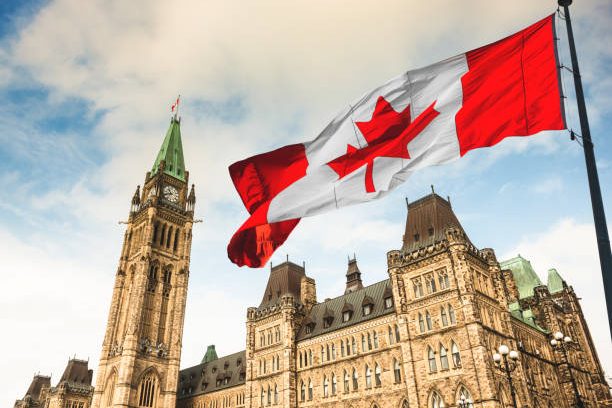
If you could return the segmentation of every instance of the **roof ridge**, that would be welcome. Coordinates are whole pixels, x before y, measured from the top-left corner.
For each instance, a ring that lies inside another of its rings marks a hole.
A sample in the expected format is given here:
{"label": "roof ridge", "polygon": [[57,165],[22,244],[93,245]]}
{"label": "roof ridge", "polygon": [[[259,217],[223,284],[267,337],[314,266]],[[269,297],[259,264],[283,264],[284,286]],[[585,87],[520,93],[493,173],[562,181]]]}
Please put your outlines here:
{"label": "roof ridge", "polygon": [[367,288],[380,284],[384,282],[389,282],[391,278],[387,278],[387,279],[382,280],[363,287],[363,288],[354,291],[347,294],[345,294],[339,295],[333,298],[328,298],[322,302],[315,304],[315,306],[318,305],[323,305],[337,299],[351,295],[356,294],[367,289]]}

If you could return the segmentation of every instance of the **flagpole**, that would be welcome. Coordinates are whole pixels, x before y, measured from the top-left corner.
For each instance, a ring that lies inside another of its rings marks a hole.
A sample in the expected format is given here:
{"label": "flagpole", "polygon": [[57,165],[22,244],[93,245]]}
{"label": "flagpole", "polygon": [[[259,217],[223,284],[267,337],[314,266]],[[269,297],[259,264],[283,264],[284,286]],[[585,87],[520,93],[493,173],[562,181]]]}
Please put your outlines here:
{"label": "flagpole", "polygon": [[595,159],[594,150],[590,132],[583,90],[579,68],[570,16],[569,6],[572,4],[572,0],[558,0],[559,6],[563,7],[564,17],[566,22],[575,88],[581,130],[582,142],[585,158],[595,226],[600,263],[605,294],[610,332],[612,337],[612,255],[601,191]]}

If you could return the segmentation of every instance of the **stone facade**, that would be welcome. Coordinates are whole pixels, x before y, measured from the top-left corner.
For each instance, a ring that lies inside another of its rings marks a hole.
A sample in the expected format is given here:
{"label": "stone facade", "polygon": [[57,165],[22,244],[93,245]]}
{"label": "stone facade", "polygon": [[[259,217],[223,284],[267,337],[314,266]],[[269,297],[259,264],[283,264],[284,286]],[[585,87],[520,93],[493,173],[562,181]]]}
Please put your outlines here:
{"label": "stone facade", "polygon": [[[318,303],[315,281],[306,275],[305,267],[288,261],[272,268],[259,306],[247,309],[245,350],[219,358],[211,345],[200,364],[179,371],[184,315],[188,282],[195,195],[193,187],[188,193],[188,175],[184,167],[179,121],[175,116],[142,191],[139,186],[133,198],[118,266],[94,393],[90,371],[75,359],[69,374],[53,388],[48,377],[36,376],[24,398],[16,402],[15,408],[88,408],[129,407],[162,408],[296,407],[437,408],[456,407],[461,397],[474,401],[470,407],[503,408],[513,407],[510,380],[494,365],[492,357],[502,343],[519,352],[511,378],[518,408],[569,408],[575,406],[576,387],[584,407],[611,407],[610,393],[576,294],[554,269],[544,285],[526,259],[519,257],[499,263],[493,250],[474,247],[448,202],[434,193],[410,204],[402,248],[387,253],[388,279],[364,287],[356,258],[349,259],[345,294]],[[565,354],[551,347],[551,334],[558,330],[570,336],[577,347]]]}

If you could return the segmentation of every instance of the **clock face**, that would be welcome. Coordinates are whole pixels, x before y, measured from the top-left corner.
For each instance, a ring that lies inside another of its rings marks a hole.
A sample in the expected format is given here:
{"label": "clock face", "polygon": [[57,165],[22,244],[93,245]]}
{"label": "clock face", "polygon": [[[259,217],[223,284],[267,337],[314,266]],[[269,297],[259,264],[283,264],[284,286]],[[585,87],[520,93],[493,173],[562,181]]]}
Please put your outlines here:
{"label": "clock face", "polygon": [[172,186],[165,186],[163,189],[163,198],[167,200],[174,203],[178,202],[179,197],[178,192],[176,188]]}

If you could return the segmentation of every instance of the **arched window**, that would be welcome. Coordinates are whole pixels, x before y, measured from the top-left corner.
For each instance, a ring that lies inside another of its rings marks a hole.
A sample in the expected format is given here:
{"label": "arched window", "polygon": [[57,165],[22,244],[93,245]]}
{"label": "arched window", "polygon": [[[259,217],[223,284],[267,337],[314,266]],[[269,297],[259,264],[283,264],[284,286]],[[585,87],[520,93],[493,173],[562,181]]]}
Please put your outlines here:
{"label": "arched window", "polygon": [[365,369],[365,373],[366,389],[368,389],[372,387],[371,376],[371,370],[369,366],[369,365],[366,364]]}
{"label": "arched window", "polygon": [[306,387],[304,382],[302,379],[300,387],[300,399],[303,403],[305,401],[306,397]]}
{"label": "arched window", "polygon": [[430,347],[428,347],[428,355],[429,369],[430,373],[433,373],[437,371],[437,367],[436,363],[435,354],[434,350]]}
{"label": "arched window", "polygon": [[[351,342],[352,353],[357,353],[356,341],[354,337],[353,336]],[[349,352],[348,354],[350,354]]]}
{"label": "arched window", "polygon": [[394,358],[393,361],[393,366],[395,383],[400,383],[401,381],[401,369],[400,364],[398,360]]}
{"label": "arched window", "polygon": [[421,313],[418,313],[419,329],[421,333],[424,333],[425,331],[425,326],[423,316]]}
{"label": "arched window", "polygon": [[368,350],[371,350],[372,348],[372,340],[371,333],[367,333],[367,340],[368,346]]}
{"label": "arched window", "polygon": [[447,315],[446,310],[443,305],[442,307],[441,305],[441,320],[442,324],[444,327],[448,326],[448,319]]}
{"label": "arched window", "polygon": [[159,240],[159,245],[162,246],[165,240],[166,234],[166,224],[163,224],[161,230],[161,232]]}
{"label": "arched window", "polygon": [[101,405],[103,408],[112,407],[113,403],[113,399],[115,390],[116,376],[117,378],[116,372],[113,371],[113,374],[108,378],[101,401],[102,401]]}
{"label": "arched window", "polygon": [[358,390],[358,375],[357,370],[353,368],[352,380],[353,384],[353,391]]}
{"label": "arched window", "polygon": [[344,340],[341,340],[340,351],[341,349],[341,357],[345,357],[345,353]]}
{"label": "arched window", "polygon": [[425,316],[427,329],[428,331],[432,330],[433,326],[432,325],[432,321],[430,313],[427,310]]}
{"label": "arched window", "polygon": [[302,354],[304,353],[300,352],[299,355],[299,367],[302,368],[303,364],[303,358]]}
{"label": "arched window", "polygon": [[403,400],[400,406],[400,408],[409,408],[408,402],[407,400]]}
{"label": "arched window", "polygon": [[154,244],[157,243],[159,234],[159,222],[155,222],[154,226],[153,237],[153,242]]}
{"label": "arched window", "polygon": [[335,343],[332,343],[331,348],[332,356],[332,360],[335,360],[336,358],[336,354]]}
{"label": "arched window", "polygon": [[398,325],[394,325],[395,334],[395,338],[396,342],[400,342],[400,334]]}
{"label": "arched window", "polygon": [[438,393],[434,390],[431,394],[428,407],[431,408],[445,408],[445,405],[443,400],[439,393]]}
{"label": "arched window", "polygon": [[324,376],[323,381],[323,395],[324,397],[328,397],[328,388],[329,384],[328,380],[326,376]]}
{"label": "arched window", "polygon": [[265,396],[265,392],[263,386],[261,389],[260,406],[262,407],[264,406]]}
{"label": "arched window", "polygon": [[394,338],[393,331],[391,327],[392,326],[388,326],[388,341],[389,345],[395,344],[394,343]]}
{"label": "arched window", "polygon": [[456,323],[455,313],[453,307],[450,305],[448,305],[448,312],[451,325]]}
{"label": "arched window", "polygon": [[139,395],[138,399],[139,403],[139,407],[156,407],[157,389],[157,379],[154,372],[150,371],[143,377],[140,383],[139,390]]}
{"label": "arched window", "polygon": [[312,382],[309,378],[308,387],[308,399],[310,402],[313,398],[313,387]]}
{"label": "arched window", "polygon": [[346,393],[349,392],[349,387],[350,379],[349,374],[346,369],[345,371],[344,369],[343,378],[344,387],[343,391]]}
{"label": "arched window", "polygon": [[378,336],[376,331],[374,331],[373,334],[373,341],[374,347],[376,350],[379,346],[378,340]]}
{"label": "arched window", "polygon": [[313,355],[312,350],[309,350],[308,353],[308,364],[310,367],[313,363]]}
{"label": "arched window", "polygon": [[379,364],[377,363],[376,362],[375,369],[375,384],[377,387],[381,386],[381,368]]}
{"label": "arched window", "polygon": [[173,246],[173,252],[177,252],[176,251],[178,247],[179,241],[179,236],[180,236],[179,232],[180,232],[178,228],[175,232],[175,234]]}
{"label": "arched window", "polygon": [[278,404],[278,389],[276,384],[275,383],[274,390],[274,404]]}
{"label": "arched window", "polygon": [[321,363],[325,362],[324,361],[324,354],[325,354],[324,350],[324,346],[321,346]]}
{"label": "arched window", "polygon": [[464,404],[465,408],[472,408],[474,407],[472,398],[470,393],[464,385],[460,386],[459,391],[457,395],[457,400],[459,401],[463,401],[465,405]]}
{"label": "arched window", "polygon": [[444,370],[448,370],[449,366],[447,352],[446,348],[441,344],[440,345],[440,359],[441,369]]}
{"label": "arched window", "polygon": [[337,380],[335,374],[336,373],[332,373],[331,384],[331,393],[332,395],[336,395],[337,389]]}
{"label": "arched window", "polygon": [[457,368],[461,368],[461,359],[459,349],[457,345],[453,340],[451,343],[451,349],[453,365]]}
{"label": "arched window", "polygon": [[168,229],[168,231],[166,239],[166,245],[165,243],[166,248],[170,248],[170,245],[173,232],[173,228],[171,225]]}
{"label": "arched window", "polygon": [[362,353],[366,351],[366,340],[365,335],[362,334],[361,337],[361,349]]}

